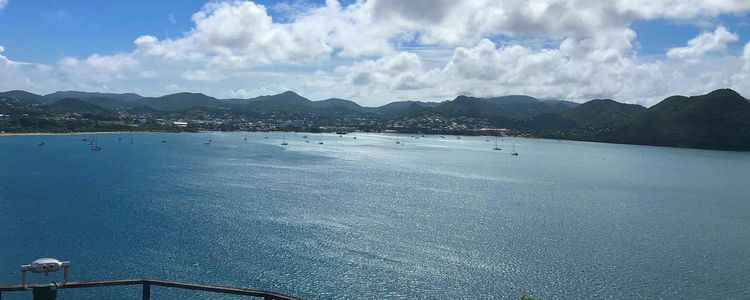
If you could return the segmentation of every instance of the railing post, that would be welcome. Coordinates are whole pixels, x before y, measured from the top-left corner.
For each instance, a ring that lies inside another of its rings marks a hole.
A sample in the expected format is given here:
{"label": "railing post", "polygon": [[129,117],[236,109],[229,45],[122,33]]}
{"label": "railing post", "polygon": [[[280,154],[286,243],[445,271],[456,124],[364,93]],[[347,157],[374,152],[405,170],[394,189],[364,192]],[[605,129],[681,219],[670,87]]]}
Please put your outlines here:
{"label": "railing post", "polygon": [[150,284],[148,283],[144,283],[143,286],[142,299],[145,300],[150,300]]}

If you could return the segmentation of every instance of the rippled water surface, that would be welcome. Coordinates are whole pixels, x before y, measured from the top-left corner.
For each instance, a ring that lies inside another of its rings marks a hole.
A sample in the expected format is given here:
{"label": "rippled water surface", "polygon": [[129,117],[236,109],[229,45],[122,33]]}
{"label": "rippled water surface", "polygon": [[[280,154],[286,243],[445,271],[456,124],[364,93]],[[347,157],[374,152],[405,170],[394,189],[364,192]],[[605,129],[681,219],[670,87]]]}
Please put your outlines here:
{"label": "rippled water surface", "polygon": [[[342,136],[309,134],[310,143],[304,143],[303,134],[259,133],[233,133],[96,135],[103,151],[91,151],[81,140],[95,135],[0,137],[0,284],[18,283],[19,266],[41,256],[72,260],[71,278],[81,280],[147,277],[273,290],[307,298],[516,298],[524,291],[545,299],[607,298],[698,298],[749,299],[750,291],[750,154],[743,153],[528,139],[505,139],[497,152],[484,137],[420,137],[368,134]],[[137,299],[141,293],[139,287],[60,291],[59,299]],[[212,295],[154,288],[155,298],[207,299]],[[28,295],[3,293],[3,299],[29,299]],[[509,155],[513,142],[520,156]],[[33,280],[52,280],[57,274]],[[290,145],[280,146],[282,135]]]}

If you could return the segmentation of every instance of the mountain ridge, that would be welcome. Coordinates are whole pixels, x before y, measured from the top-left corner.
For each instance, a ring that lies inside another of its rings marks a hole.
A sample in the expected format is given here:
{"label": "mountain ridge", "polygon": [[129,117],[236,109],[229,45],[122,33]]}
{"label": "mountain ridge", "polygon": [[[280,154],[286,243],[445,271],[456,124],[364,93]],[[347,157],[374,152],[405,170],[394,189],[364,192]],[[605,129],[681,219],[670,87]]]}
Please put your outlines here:
{"label": "mountain ridge", "polygon": [[[290,124],[318,124],[335,123],[339,120],[357,120],[363,130],[382,130],[395,125],[401,131],[428,131],[443,127],[438,132],[463,130],[462,123],[472,123],[471,128],[507,128],[519,134],[542,137],[617,143],[729,150],[750,150],[750,101],[731,89],[719,89],[703,95],[693,96],[671,96],[648,108],[635,104],[622,103],[609,99],[594,99],[581,104],[570,103],[563,100],[544,100],[522,95],[482,98],[461,95],[441,102],[397,101],[377,107],[364,107],[353,101],[337,98],[313,101],[291,91],[245,99],[219,99],[199,93],[178,93],[157,97],[141,97],[136,94],[112,94],[69,91],[53,93],[49,95],[79,95],[81,98],[65,98],[52,101],[53,96],[47,97],[19,90],[0,92],[0,99],[14,99],[3,105],[20,107],[28,110],[38,106],[52,113],[66,113],[107,114],[110,119],[116,117],[115,113],[167,116],[242,118],[264,118],[308,120],[291,122]],[[435,125],[450,119],[453,125]],[[419,127],[421,122],[431,122],[429,127]]]}

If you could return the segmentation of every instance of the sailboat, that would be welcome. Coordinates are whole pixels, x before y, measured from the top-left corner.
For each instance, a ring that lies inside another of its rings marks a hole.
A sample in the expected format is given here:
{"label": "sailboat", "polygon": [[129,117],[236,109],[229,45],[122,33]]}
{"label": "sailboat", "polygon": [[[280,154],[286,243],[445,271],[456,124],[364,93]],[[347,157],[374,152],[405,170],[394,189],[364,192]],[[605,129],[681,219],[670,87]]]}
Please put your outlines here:
{"label": "sailboat", "polygon": [[282,136],[282,141],[281,145],[284,146],[289,144],[285,141],[285,137]]}
{"label": "sailboat", "polygon": [[90,147],[90,150],[95,151],[100,151],[101,149],[102,148],[98,145],[97,140],[98,139],[94,138]]}
{"label": "sailboat", "polygon": [[396,139],[396,144],[401,144],[401,140],[400,142],[399,137],[397,134]]}
{"label": "sailboat", "polygon": [[515,143],[514,141],[513,146],[511,154],[513,156],[518,156],[518,154],[515,149]]}
{"label": "sailboat", "polygon": [[246,130],[245,134],[244,141],[247,141],[247,136],[248,134]]}
{"label": "sailboat", "polygon": [[209,138],[207,142],[204,142],[204,145],[210,145],[212,144],[212,140],[210,135]]}
{"label": "sailboat", "polygon": [[322,135],[324,134],[320,133],[320,140],[318,144],[321,145],[325,144],[324,143],[322,138],[324,136]]}
{"label": "sailboat", "polygon": [[498,138],[496,135],[495,144],[493,148],[493,150],[503,150],[499,147],[498,142]]}

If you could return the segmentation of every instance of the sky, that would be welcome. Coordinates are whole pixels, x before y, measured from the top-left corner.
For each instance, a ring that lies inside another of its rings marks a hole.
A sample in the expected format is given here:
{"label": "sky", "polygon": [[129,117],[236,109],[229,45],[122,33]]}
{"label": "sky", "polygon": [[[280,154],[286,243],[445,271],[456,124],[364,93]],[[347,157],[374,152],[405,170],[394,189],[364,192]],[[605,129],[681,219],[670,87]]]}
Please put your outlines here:
{"label": "sky", "polygon": [[220,98],[248,98],[292,90],[311,99],[346,98],[370,107],[401,100],[441,101],[464,95],[483,97],[523,94],[545,99],[559,99],[582,102],[600,97],[649,106],[671,95],[700,95],[719,88],[732,88],[750,97],[750,0],[419,0],[297,0],[283,1],[131,0],[127,1],[41,0],[0,0],[0,90],[24,90],[41,94],[62,90],[109,92],[135,92],[145,96],[157,96],[179,92],[198,92]]}

